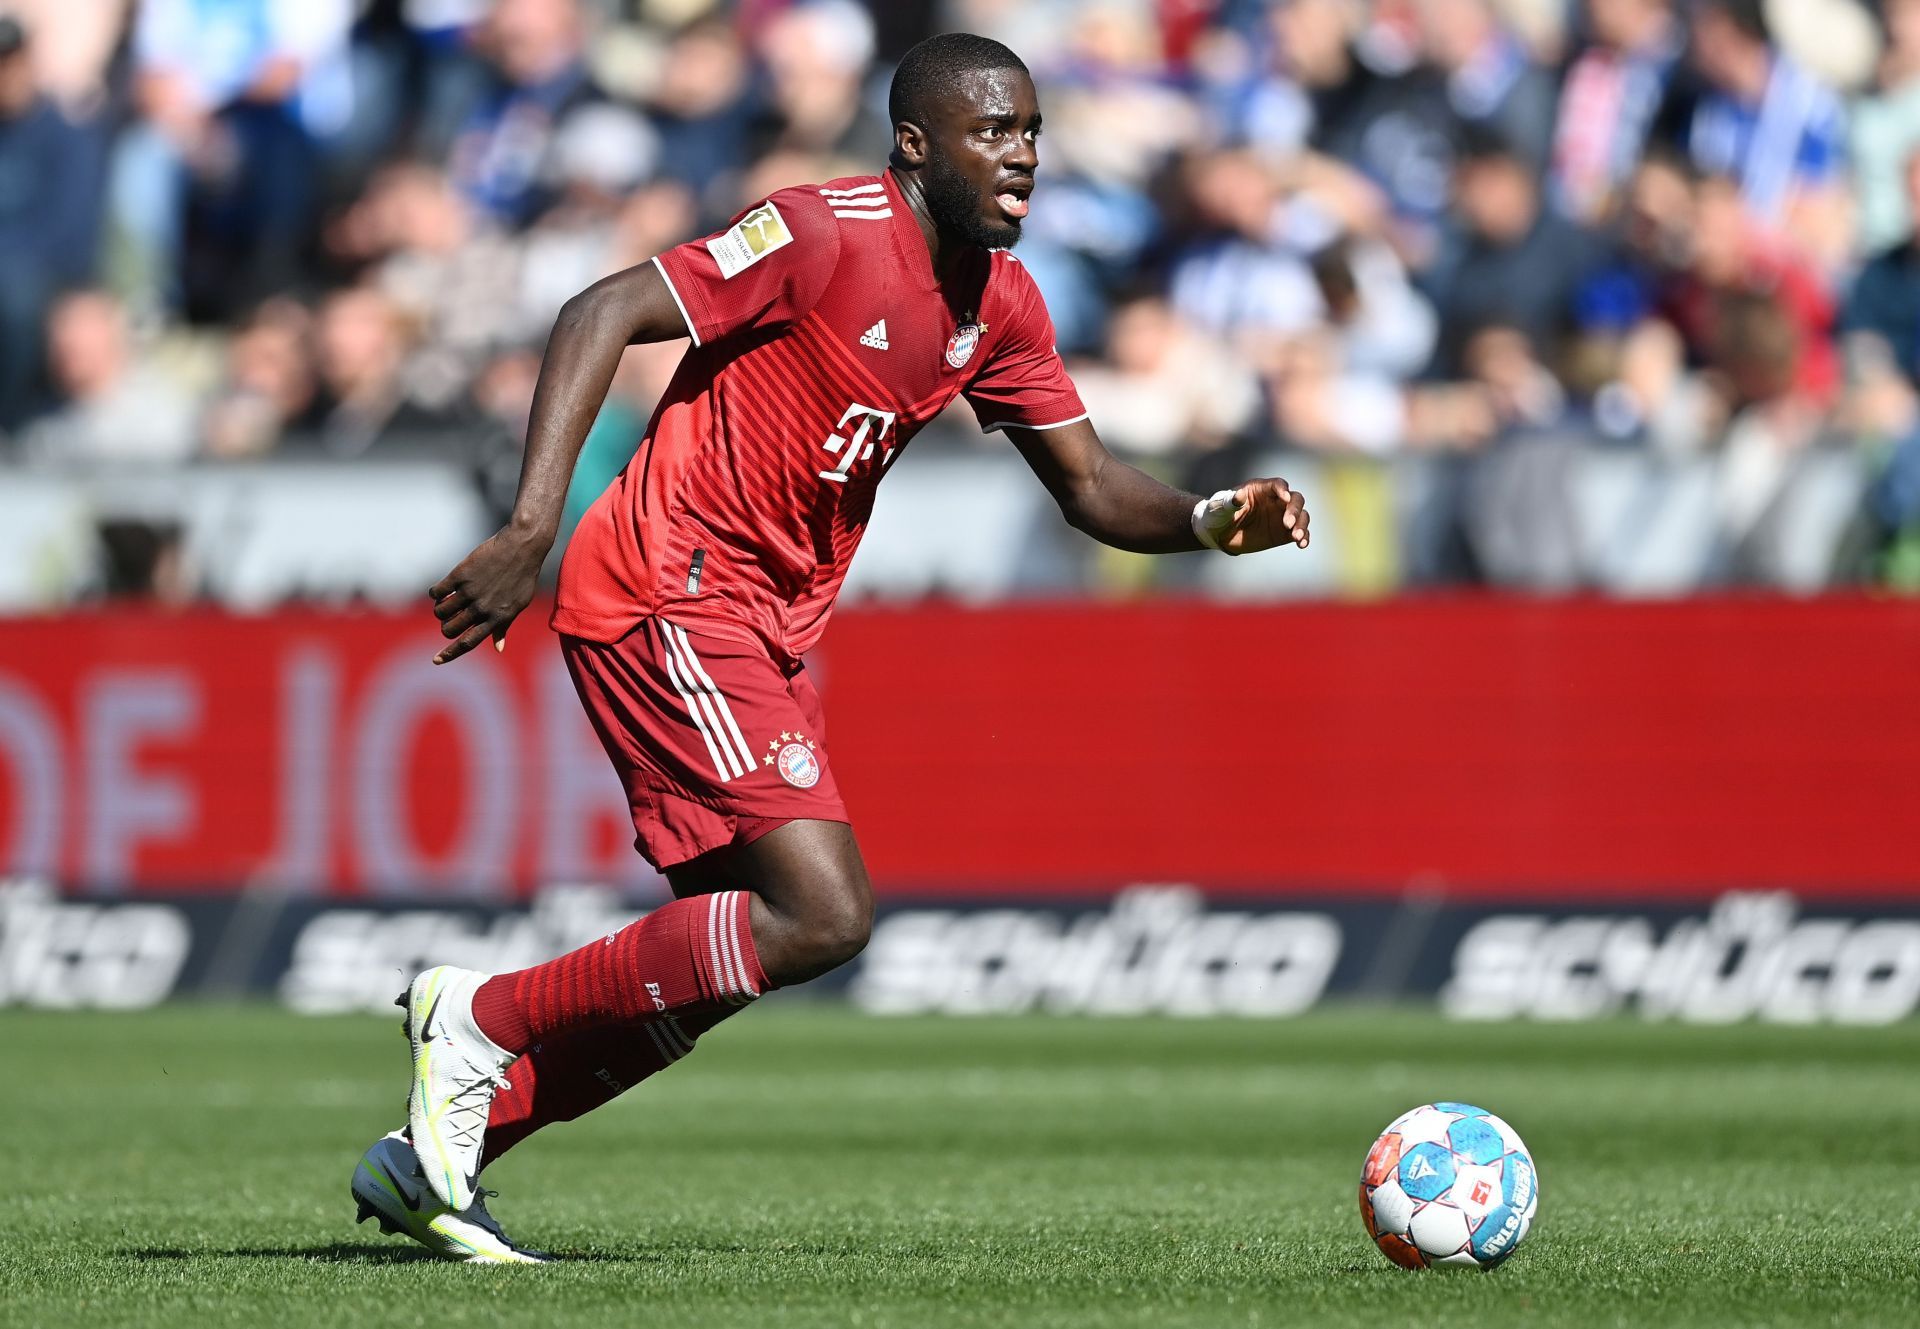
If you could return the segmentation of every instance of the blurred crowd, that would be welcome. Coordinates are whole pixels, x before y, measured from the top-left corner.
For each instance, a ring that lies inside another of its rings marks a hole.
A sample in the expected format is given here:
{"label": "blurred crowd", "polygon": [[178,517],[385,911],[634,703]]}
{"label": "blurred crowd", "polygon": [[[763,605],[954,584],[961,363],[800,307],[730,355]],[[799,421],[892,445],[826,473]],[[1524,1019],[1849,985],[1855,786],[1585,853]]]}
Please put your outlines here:
{"label": "blurred crowd", "polygon": [[[891,142],[884,97],[893,59],[930,31],[960,27],[1004,39],[1035,69],[1046,115],[1040,186],[1020,253],[1040,282],[1096,424],[1115,451],[1171,481],[1209,490],[1280,449],[1312,454],[1317,475],[1393,474],[1396,582],[1578,587],[1585,574],[1551,537],[1593,455],[1636,457],[1643,480],[1611,538],[1630,543],[1662,511],[1664,474],[1700,481],[1684,520],[1713,527],[1696,584],[1805,584],[1809,541],[1819,582],[1920,583],[1920,0],[484,0],[0,0],[0,473],[297,459],[434,458],[465,468],[496,512],[510,501],[541,345],[560,302],[595,279],[706,230],[775,187],[880,168]],[[570,503],[577,511],[625,461],[680,353],[672,345],[631,351],[586,450]],[[989,448],[955,428],[931,446]]]}

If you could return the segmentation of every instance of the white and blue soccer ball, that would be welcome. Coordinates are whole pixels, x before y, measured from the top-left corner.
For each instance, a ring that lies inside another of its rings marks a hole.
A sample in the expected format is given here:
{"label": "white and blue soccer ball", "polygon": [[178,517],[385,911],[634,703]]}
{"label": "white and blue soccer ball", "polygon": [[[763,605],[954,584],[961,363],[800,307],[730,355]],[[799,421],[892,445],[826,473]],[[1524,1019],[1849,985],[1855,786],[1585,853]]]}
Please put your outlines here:
{"label": "white and blue soccer ball", "polygon": [[1368,1233],[1388,1259],[1401,1267],[1458,1266],[1491,1269],[1510,1257],[1527,1236],[1539,1206],[1539,1182],[1531,1155],[1516,1132],[1502,1119],[1477,1107],[1457,1102],[1440,1102],[1415,1108],[1390,1123],[1367,1154],[1359,1191],[1360,1210]]}

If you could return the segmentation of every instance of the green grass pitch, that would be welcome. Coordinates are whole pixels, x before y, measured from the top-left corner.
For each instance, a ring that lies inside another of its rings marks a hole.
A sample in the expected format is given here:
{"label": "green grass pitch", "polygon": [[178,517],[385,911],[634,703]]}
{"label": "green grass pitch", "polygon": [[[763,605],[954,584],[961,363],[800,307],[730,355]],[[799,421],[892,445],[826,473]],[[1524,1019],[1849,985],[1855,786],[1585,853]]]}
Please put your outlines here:
{"label": "green grass pitch", "polygon": [[[478,1268],[417,1259],[411,1243],[352,1226],[346,1181],[360,1149],[403,1118],[404,1046],[391,1021],[301,1018],[262,1008],[180,1007],[130,1016],[1,1013],[0,1325],[382,1325],[969,1326],[1891,1325],[1920,1323],[1920,1025],[1874,1030],[1443,1024],[1428,1016],[1349,1010],[1278,1023],[1054,1019],[886,1021],[797,1002],[751,1012],[708,1036],[697,1056],[587,1120],[536,1137],[489,1172],[497,1212],[520,1239],[575,1258],[551,1268]],[[1475,1101],[1509,1118],[1533,1147],[1543,1183],[1541,1216],[1526,1247],[1494,1274],[1400,1272],[1369,1246],[1355,1209],[1356,1174],[1373,1134],[1400,1110],[1437,1097]]]}

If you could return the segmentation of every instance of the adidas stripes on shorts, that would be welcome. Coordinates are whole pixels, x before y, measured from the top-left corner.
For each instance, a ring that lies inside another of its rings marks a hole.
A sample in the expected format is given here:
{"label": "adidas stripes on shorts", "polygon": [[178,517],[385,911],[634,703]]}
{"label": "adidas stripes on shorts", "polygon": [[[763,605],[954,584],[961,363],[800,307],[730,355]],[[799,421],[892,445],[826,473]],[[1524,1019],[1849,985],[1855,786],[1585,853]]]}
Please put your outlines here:
{"label": "adidas stripes on shorts", "polygon": [[803,667],[786,671],[755,646],[702,634],[654,617],[645,620],[618,642],[608,644],[563,635],[562,652],[578,694],[627,791],[640,854],[662,871],[716,848],[751,840],[793,819],[849,820],[828,760],[821,701]]}

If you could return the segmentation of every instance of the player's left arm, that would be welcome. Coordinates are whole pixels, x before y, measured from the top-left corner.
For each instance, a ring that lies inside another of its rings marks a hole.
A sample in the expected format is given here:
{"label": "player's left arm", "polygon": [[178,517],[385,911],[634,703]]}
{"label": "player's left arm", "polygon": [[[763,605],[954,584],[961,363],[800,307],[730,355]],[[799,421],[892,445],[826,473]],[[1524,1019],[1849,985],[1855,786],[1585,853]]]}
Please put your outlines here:
{"label": "player's left arm", "polygon": [[1303,496],[1280,478],[1255,479],[1207,499],[1173,488],[1118,460],[1104,447],[1091,423],[1085,419],[1041,430],[1006,425],[1004,432],[1055,499],[1069,524],[1111,547],[1142,553],[1185,552],[1212,546],[1235,555],[1287,545],[1308,548],[1310,518]]}

